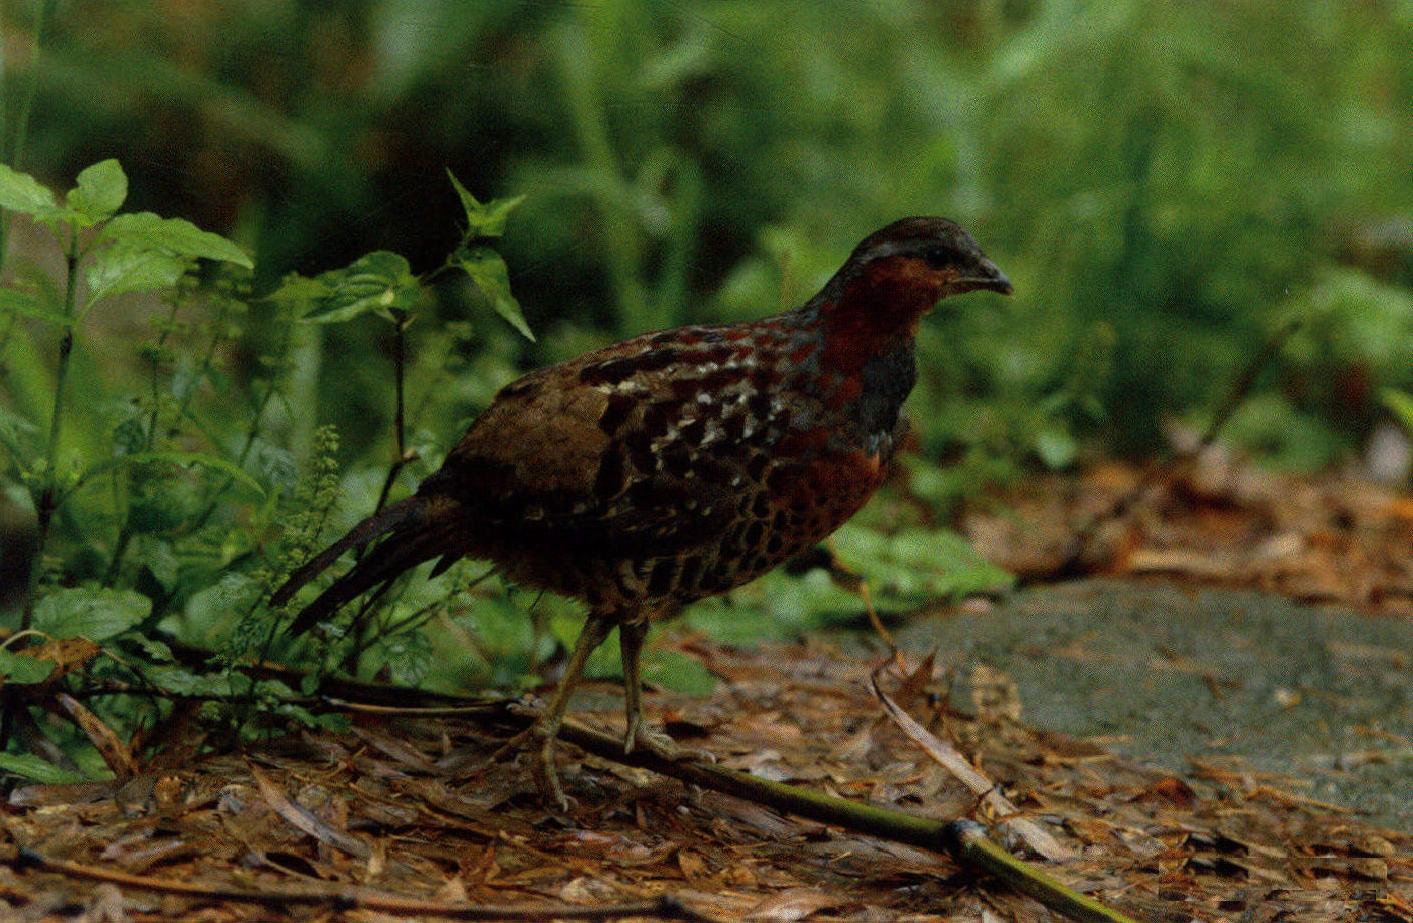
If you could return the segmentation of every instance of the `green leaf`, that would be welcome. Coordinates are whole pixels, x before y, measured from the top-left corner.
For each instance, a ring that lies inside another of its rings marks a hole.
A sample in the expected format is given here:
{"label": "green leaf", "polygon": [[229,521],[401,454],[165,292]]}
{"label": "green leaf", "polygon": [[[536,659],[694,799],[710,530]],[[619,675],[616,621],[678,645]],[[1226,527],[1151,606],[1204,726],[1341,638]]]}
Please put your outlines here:
{"label": "green leaf", "polygon": [[478,201],[461,183],[448,168],[448,176],[461,201],[468,223],[464,239],[470,241],[479,238],[502,237],[509,214],[525,200],[525,195],[493,200],[484,204]]}
{"label": "green leaf", "polygon": [[176,451],[153,451],[117,456],[98,463],[85,470],[79,479],[83,483],[97,476],[128,465],[162,462],[181,465],[200,465],[223,473],[263,498],[265,493],[260,484],[243,469],[231,461],[205,453]]}
{"label": "green leaf", "polygon": [[386,251],[376,251],[366,255],[344,269],[323,274],[316,280],[327,288],[329,293],[318,299],[316,307],[301,318],[301,322],[324,324],[340,323],[370,312],[377,312],[389,317],[392,310],[408,310],[415,307],[421,296],[421,288],[405,257]]}
{"label": "green leaf", "polygon": [[151,574],[153,579],[167,592],[171,592],[177,588],[180,574],[181,563],[170,542],[150,535],[139,534],[135,536],[133,548],[134,558]]}
{"label": "green leaf", "polygon": [[40,599],[35,608],[34,617],[35,628],[56,638],[83,637],[96,642],[102,642],[122,633],[142,621],[150,612],[152,603],[149,598],[130,590],[79,587],[57,590]]}
{"label": "green leaf", "polygon": [[835,533],[834,542],[839,557],[850,569],[867,578],[881,605],[905,605],[938,598],[960,597],[973,593],[999,589],[1009,585],[1012,579],[1006,572],[990,564],[973,549],[965,538],[947,529],[904,529],[892,535],[886,535],[861,525],[849,524]]}
{"label": "green leaf", "polygon": [[1406,432],[1413,436],[1413,394],[1389,386],[1380,390],[1380,399],[1393,413]]}
{"label": "green leaf", "polygon": [[284,305],[314,304],[332,293],[331,287],[318,279],[312,279],[296,273],[290,273],[283,278],[280,287],[264,297],[265,300]]}
{"label": "green leaf", "polygon": [[174,656],[169,645],[163,641],[140,634],[136,634],[124,640],[143,653],[149,660],[169,663],[174,660]]}
{"label": "green leaf", "polygon": [[26,685],[41,682],[49,677],[54,667],[54,662],[6,650],[0,648],[0,678],[5,683]]}
{"label": "green leaf", "polygon": [[215,672],[211,673],[195,673],[183,667],[172,665],[164,665],[144,668],[142,675],[160,689],[175,696],[230,696],[234,694],[230,678],[232,674]]}
{"label": "green leaf", "polygon": [[104,299],[130,292],[163,290],[175,285],[190,265],[190,258],[158,250],[115,247],[102,248],[96,252],[85,268],[89,294],[87,303],[89,307]]}
{"label": "green leaf", "polygon": [[118,215],[103,228],[98,239],[98,246],[137,250],[152,250],[176,257],[206,259],[229,262],[245,268],[253,268],[253,262],[237,245],[214,233],[203,231],[184,219],[164,218],[149,212]]}
{"label": "green leaf", "polygon": [[76,188],[70,191],[66,199],[66,204],[75,215],[82,226],[91,226],[112,216],[125,201],[128,191],[128,180],[118,161],[114,159],[108,159],[88,167],[78,175]]}
{"label": "green leaf", "polygon": [[524,318],[518,302],[511,293],[506,264],[499,254],[487,247],[476,247],[469,250],[460,247],[452,258],[455,264],[465,271],[491,304],[495,311],[525,337],[533,342],[535,338]]}
{"label": "green leaf", "polygon": [[15,170],[7,165],[0,163],[0,208],[20,212],[38,217],[46,217],[58,210],[52,192],[27,174]]}
{"label": "green leaf", "polygon": [[0,771],[18,775],[39,783],[54,785],[71,784],[86,781],[86,776],[56,766],[31,753],[0,753]]}
{"label": "green leaf", "polygon": [[22,316],[37,319],[66,328],[72,324],[72,319],[65,316],[62,312],[43,306],[37,297],[29,293],[9,288],[0,288],[0,313],[9,312]]}

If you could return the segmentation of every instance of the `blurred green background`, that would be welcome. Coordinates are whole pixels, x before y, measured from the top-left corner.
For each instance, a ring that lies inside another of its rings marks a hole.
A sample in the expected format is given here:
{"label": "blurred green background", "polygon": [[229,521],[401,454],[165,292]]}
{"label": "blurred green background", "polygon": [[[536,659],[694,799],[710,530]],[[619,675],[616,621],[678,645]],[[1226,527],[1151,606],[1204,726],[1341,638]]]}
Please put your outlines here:
{"label": "blurred green background", "polygon": [[[255,732],[246,706],[264,703],[263,719],[314,721],[278,682],[254,684],[227,667],[268,655],[302,667],[455,690],[528,685],[576,632],[575,606],[484,579],[484,563],[399,582],[311,640],[288,638],[268,595],[292,568],[373,508],[416,487],[500,386],[524,371],[651,328],[762,316],[808,299],[863,235],[904,214],[944,214],[962,222],[1016,283],[1012,299],[982,293],[951,301],[924,324],[907,475],[834,537],[838,559],[868,579],[884,614],[1009,585],[950,528],[967,502],[995,503],[993,487],[1115,455],[1144,459],[1165,451],[1173,428],[1205,426],[1242,369],[1295,317],[1302,320],[1224,433],[1267,465],[1307,472],[1350,468],[1374,444],[1413,432],[1413,185],[1410,175],[1413,2],[1028,0],[745,2],[729,0],[225,0],[9,0],[3,11],[3,160],[61,193],[84,174],[111,207],[81,236],[52,238],[40,223],[49,194],[15,171],[0,171],[8,215],[0,298],[0,592],[5,627],[100,641],[103,653],[69,683],[122,683],[100,712],[126,732],[171,718],[170,696],[203,696],[206,726]],[[690,609],[685,628],[729,644],[859,621],[860,598],[815,558]],[[58,372],[69,297],[124,258],[109,239],[126,172],[126,212],[148,210],[229,236],[255,260],[211,243],[175,254],[152,250],[156,219],[127,220],[134,252],[161,270],[74,322],[72,359]],[[525,197],[481,256],[504,260],[534,341],[495,315],[515,314],[503,288],[444,265],[481,206],[462,206],[448,168],[482,201]],[[655,646],[644,666],[654,684],[708,690],[712,676],[685,652]],[[398,343],[406,342],[406,465],[394,461],[394,371]],[[18,647],[0,650],[0,680],[36,684],[49,670]],[[31,714],[91,774],[99,758],[67,724]],[[0,768],[43,779],[68,756],[29,760],[13,739]],[[595,676],[618,671],[612,644],[589,665]],[[58,497],[51,530],[35,530],[45,496]],[[62,245],[90,247],[67,277]],[[387,270],[359,295],[338,287]]]}
{"label": "blurred green background", "polygon": [[[256,255],[258,294],[292,269],[311,275],[380,248],[406,254],[417,272],[435,267],[456,241],[460,207],[445,178],[448,166],[481,198],[526,194],[501,247],[537,344],[477,318],[452,381],[415,419],[431,442],[446,443],[510,373],[656,326],[758,316],[806,299],[862,235],[901,214],[940,213],[962,221],[1017,283],[1015,299],[969,298],[925,328],[922,385],[912,404],[926,457],[962,463],[961,491],[1034,465],[1069,466],[1081,450],[1146,454],[1160,445],[1164,420],[1202,421],[1242,364],[1293,314],[1309,320],[1232,427],[1232,435],[1276,463],[1312,470],[1345,457],[1389,411],[1379,394],[1413,387],[1413,212],[1408,105],[1413,96],[1413,6],[1406,2],[1188,2],[1025,0],[746,2],[727,0],[359,0],[355,2],[70,0],[56,4],[41,53],[23,168],[62,188],[88,163],[116,156],[132,178],[128,207],[183,217],[235,239]],[[390,414],[387,325],[370,316],[323,336],[316,420],[338,424],[344,459],[386,455]],[[17,87],[31,73],[37,2],[5,3],[6,70]],[[438,351],[439,326],[422,323],[411,330],[413,357]],[[467,320],[465,298],[441,295],[441,321]],[[255,374],[255,349],[236,368]]]}

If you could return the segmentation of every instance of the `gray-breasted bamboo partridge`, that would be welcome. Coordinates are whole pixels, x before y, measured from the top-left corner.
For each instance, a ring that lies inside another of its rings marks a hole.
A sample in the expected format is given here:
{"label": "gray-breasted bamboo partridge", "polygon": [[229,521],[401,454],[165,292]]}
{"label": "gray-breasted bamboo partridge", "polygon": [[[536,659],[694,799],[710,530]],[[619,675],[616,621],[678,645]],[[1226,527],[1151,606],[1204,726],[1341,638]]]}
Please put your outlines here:
{"label": "gray-breasted bamboo partridge", "polygon": [[1012,285],[961,227],[942,217],[900,219],[865,238],[820,292],[798,309],[756,321],[714,326],[689,326],[640,336],[529,374],[503,388],[417,494],[370,517],[295,573],[272,599],[279,606],[347,551],[377,542],[370,552],[299,613],[290,630],[304,631],[351,599],[432,558],[440,569],[461,557],[492,560],[513,582],[583,599],[590,613],[554,697],[527,734],[542,792],[564,804],[553,763],[553,746],[568,698],[591,651],[619,626],[626,695],[626,750],[640,744],[672,756],[671,740],[642,725],[639,659],[647,625],[693,601],[741,586],[820,541],[851,517],[882,483],[901,432],[900,409],[915,382],[914,340],[919,321],[941,298],[981,289],[1009,294]]}

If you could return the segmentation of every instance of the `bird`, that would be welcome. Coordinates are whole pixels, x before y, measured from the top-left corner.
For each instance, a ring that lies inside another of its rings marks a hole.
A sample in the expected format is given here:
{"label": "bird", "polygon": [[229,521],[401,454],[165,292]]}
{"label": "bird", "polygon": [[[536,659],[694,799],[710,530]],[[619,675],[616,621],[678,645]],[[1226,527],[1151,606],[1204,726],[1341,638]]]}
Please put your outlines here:
{"label": "bird", "polygon": [[906,217],[865,236],[823,288],[802,306],[758,320],[653,331],[529,373],[503,387],[415,494],[370,516],[291,574],[270,600],[278,608],[350,550],[365,553],[297,614],[287,630],[297,635],[331,616],[340,606],[429,560],[436,575],[463,557],[491,561],[513,583],[582,600],[588,615],[553,697],[511,747],[529,751],[532,772],[544,798],[568,809],[554,764],[554,746],[568,701],[590,654],[618,627],[625,692],[625,753],[641,747],[675,760],[686,752],[643,719],[640,661],[647,628],[695,601],[740,587],[819,543],[855,514],[883,483],[907,424],[901,408],[917,380],[915,341],[920,322],[942,298],[980,290],[1010,295],[1013,285],[962,227],[945,217]]}

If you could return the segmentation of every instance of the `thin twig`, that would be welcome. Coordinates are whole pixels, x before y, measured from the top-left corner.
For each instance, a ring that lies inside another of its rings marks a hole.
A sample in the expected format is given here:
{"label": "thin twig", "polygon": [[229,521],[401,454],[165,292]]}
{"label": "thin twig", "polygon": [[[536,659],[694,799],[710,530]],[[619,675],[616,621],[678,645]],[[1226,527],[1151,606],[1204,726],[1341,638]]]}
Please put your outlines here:
{"label": "thin twig", "polygon": [[386,503],[391,488],[402,468],[416,456],[409,454],[406,444],[405,405],[406,343],[406,331],[410,321],[404,312],[398,312],[395,328],[394,351],[394,368],[395,402],[393,426],[394,438],[394,459],[384,483],[374,513],[380,511]]}
{"label": "thin twig", "polygon": [[447,919],[497,921],[607,920],[633,916],[694,921],[710,921],[707,917],[684,906],[679,899],[665,894],[652,901],[595,906],[555,905],[476,905],[404,897],[358,888],[342,891],[263,891],[136,875],[61,859],[50,858],[26,847],[0,851],[0,862],[18,871],[36,869],[83,880],[107,882],[128,887],[184,896],[205,901],[222,901],[278,907],[325,906],[338,912],[365,910],[401,917],[431,916]]}
{"label": "thin twig", "polygon": [[1199,456],[1211,446],[1239,407],[1247,398],[1259,375],[1274,358],[1287,341],[1305,322],[1301,317],[1288,321],[1277,330],[1237,377],[1200,438],[1195,445],[1148,467],[1138,481],[1121,496],[1085,521],[1076,531],[1070,542],[1066,558],[1045,577],[1050,579],[1072,577],[1080,573],[1083,560],[1097,531],[1107,523],[1123,517],[1159,481],[1170,474],[1173,469]]}

